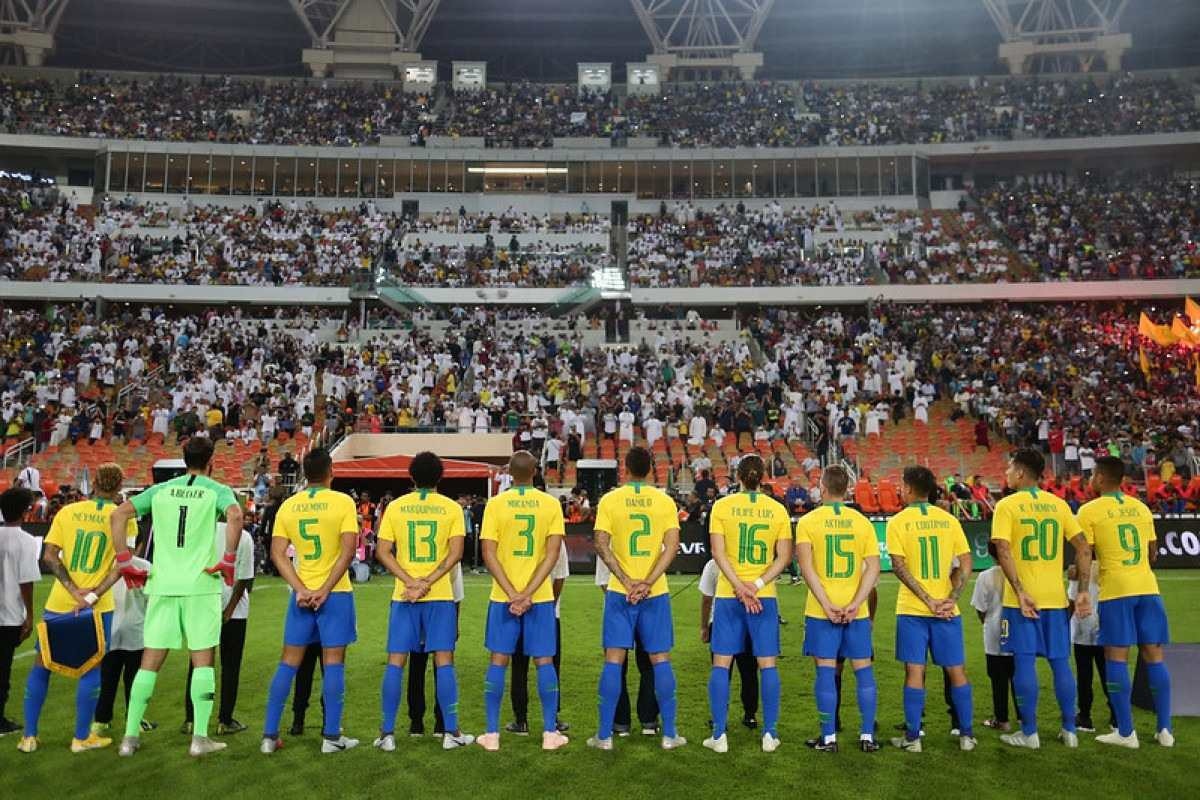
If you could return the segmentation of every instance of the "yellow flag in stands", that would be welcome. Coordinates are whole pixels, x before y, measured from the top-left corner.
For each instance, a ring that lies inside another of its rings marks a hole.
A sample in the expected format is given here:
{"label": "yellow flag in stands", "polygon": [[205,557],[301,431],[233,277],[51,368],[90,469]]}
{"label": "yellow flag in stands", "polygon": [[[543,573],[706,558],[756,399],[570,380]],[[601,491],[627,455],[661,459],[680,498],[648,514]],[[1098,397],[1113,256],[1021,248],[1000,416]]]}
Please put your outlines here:
{"label": "yellow flag in stands", "polygon": [[1150,381],[1150,364],[1143,347],[1139,347],[1139,359],[1141,370],[1147,381]]}
{"label": "yellow flag in stands", "polygon": [[1185,314],[1189,319],[1192,325],[1200,325],[1200,305],[1190,297],[1185,299]]}
{"label": "yellow flag in stands", "polygon": [[1188,325],[1181,316],[1175,316],[1171,325],[1171,334],[1180,342],[1192,345],[1197,344],[1197,339]]}

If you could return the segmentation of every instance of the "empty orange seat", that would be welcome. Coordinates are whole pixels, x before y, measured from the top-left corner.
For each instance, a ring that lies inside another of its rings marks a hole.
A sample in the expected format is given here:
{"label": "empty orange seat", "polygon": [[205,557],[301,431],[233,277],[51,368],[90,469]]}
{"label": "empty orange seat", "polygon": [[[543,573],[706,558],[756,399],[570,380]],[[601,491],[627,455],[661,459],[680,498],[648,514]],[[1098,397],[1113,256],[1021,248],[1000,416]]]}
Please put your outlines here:
{"label": "empty orange seat", "polygon": [[880,480],[878,488],[878,494],[879,506],[882,511],[889,514],[896,513],[902,509],[903,505],[900,499],[896,485],[889,479],[885,478]]}
{"label": "empty orange seat", "polygon": [[864,478],[856,482],[855,491],[855,501],[864,513],[880,513],[880,507],[873,488],[868,480]]}

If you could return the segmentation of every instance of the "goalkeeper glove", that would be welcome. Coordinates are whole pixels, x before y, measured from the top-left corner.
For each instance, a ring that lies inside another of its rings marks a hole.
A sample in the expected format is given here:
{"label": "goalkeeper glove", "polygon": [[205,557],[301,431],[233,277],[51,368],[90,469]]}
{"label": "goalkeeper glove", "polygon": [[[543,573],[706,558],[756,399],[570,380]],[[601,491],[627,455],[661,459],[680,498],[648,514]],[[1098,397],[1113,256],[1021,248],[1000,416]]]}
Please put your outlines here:
{"label": "goalkeeper glove", "polygon": [[221,561],[206,569],[205,572],[212,575],[220,574],[226,585],[232,587],[235,579],[235,562],[236,554],[226,552]]}
{"label": "goalkeeper glove", "polygon": [[132,552],[126,550],[116,556],[117,565],[121,575],[130,589],[136,589],[144,587],[149,571],[136,564]]}

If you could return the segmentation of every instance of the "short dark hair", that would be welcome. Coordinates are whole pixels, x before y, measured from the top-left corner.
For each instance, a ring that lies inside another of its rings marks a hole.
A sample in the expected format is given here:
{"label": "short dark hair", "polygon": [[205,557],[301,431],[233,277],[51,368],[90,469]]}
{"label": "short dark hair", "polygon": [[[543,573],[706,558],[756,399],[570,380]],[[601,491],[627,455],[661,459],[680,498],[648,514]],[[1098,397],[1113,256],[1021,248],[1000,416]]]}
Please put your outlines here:
{"label": "short dark hair", "polygon": [[306,454],[303,460],[303,470],[306,481],[310,483],[319,483],[325,481],[331,473],[333,464],[332,459],[328,451],[322,447],[317,447]]}
{"label": "short dark hair", "polygon": [[756,454],[749,454],[740,459],[737,469],[737,477],[746,489],[752,491],[758,490],[765,473],[765,467],[762,457]]}
{"label": "short dark hair", "polygon": [[914,465],[905,468],[902,475],[902,480],[914,495],[933,501],[937,488],[937,482],[933,473],[929,468],[918,465]]}
{"label": "short dark hair", "polygon": [[625,456],[624,462],[628,475],[635,479],[645,479],[650,473],[653,466],[653,458],[651,453],[646,447],[636,446],[630,449]]}
{"label": "short dark hair", "polygon": [[420,489],[434,489],[441,480],[444,472],[442,461],[434,452],[424,451],[414,455],[409,467],[410,475],[415,486]]}
{"label": "short dark hair", "polygon": [[1109,455],[1097,458],[1095,462],[1095,469],[1106,482],[1120,484],[1125,476],[1125,469],[1124,464],[1121,459]]}
{"label": "short dark hair", "polygon": [[12,487],[0,494],[0,514],[6,524],[18,524],[33,503],[33,493],[29,489],[21,487]]}
{"label": "short dark hair", "polygon": [[213,456],[214,450],[212,441],[208,437],[194,436],[187,440],[183,448],[183,458],[187,469],[201,470],[207,468]]}
{"label": "short dark hair", "polygon": [[841,465],[834,464],[825,468],[822,475],[821,482],[827,491],[833,494],[841,496],[845,496],[849,488],[850,477],[848,471]]}
{"label": "short dark hair", "polygon": [[1025,447],[1017,449],[1011,456],[1010,459],[1013,463],[1027,471],[1033,478],[1039,480],[1042,478],[1045,468],[1045,459],[1041,452],[1033,448]]}

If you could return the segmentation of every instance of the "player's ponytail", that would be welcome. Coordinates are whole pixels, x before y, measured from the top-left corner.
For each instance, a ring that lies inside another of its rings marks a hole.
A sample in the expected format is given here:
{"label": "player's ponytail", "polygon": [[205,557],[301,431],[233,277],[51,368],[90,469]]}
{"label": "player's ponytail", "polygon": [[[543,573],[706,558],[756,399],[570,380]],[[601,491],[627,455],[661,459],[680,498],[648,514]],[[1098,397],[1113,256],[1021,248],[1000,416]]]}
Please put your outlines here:
{"label": "player's ponytail", "polygon": [[737,476],[744,489],[748,491],[758,491],[765,474],[765,466],[762,458],[757,453],[742,457],[738,464]]}

